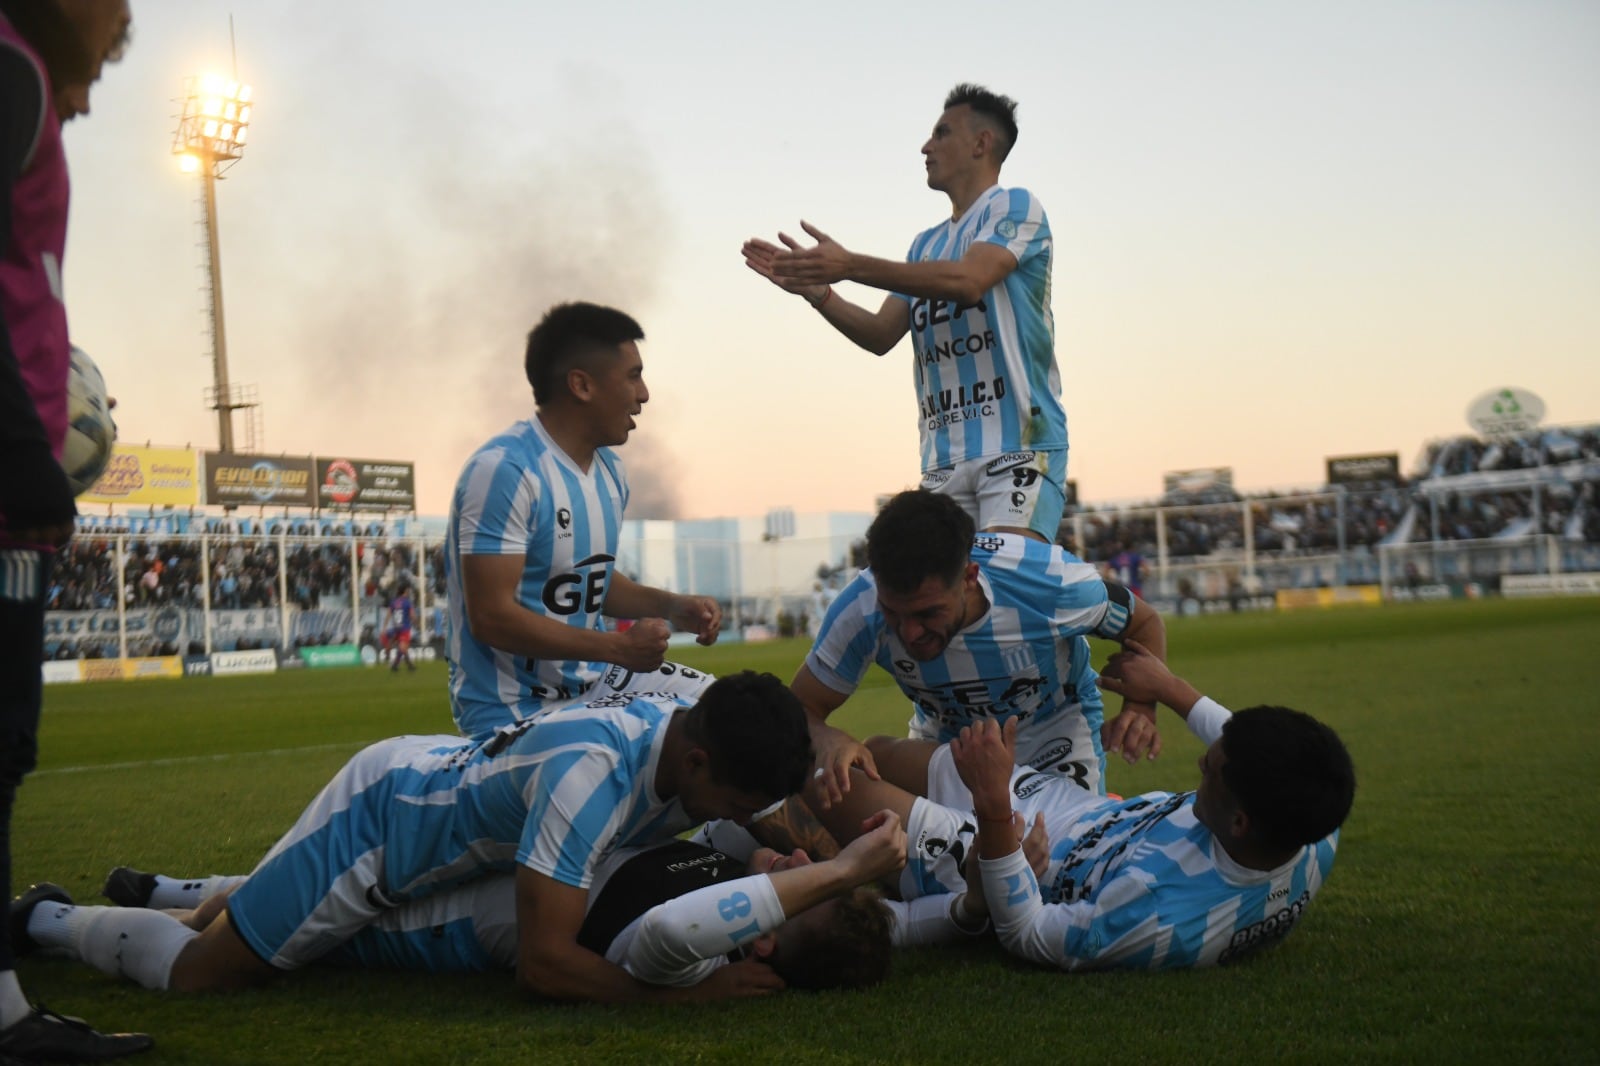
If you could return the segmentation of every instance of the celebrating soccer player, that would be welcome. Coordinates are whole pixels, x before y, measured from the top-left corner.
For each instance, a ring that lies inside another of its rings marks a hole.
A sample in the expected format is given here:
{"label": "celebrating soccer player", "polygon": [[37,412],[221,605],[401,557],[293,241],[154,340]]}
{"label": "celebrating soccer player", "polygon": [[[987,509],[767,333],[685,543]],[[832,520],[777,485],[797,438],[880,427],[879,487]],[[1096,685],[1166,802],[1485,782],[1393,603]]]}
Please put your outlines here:
{"label": "celebrating soccer player", "polygon": [[[20,900],[33,940],[69,944],[82,959],[114,966],[148,987],[187,990],[232,988],[315,961],[392,910],[494,872],[515,871],[518,984],[543,996],[612,1002],[664,998],[579,940],[589,891],[598,863],[618,848],[664,841],[711,817],[741,823],[799,789],[811,772],[812,754],[804,712],[791,692],[774,676],[747,672],[720,678],[692,708],[668,697],[632,698],[619,693],[505,730],[478,742],[449,737],[399,737],[370,746],[351,759],[227,900],[227,910],[198,933],[160,910],[42,907],[53,895],[44,887]],[[718,987],[731,996],[741,979],[765,979],[749,968]]]}
{"label": "celebrating soccer player", "polygon": [[[760,238],[745,242],[742,253],[751,269],[812,304],[829,324],[862,349],[883,356],[912,331],[923,487],[956,497],[982,530],[1011,530],[1053,542],[1063,514],[1068,437],[1054,348],[1054,328],[1050,300],[1052,238],[1043,207],[1029,191],[998,185],[1001,167],[1018,138],[1014,101],[978,86],[963,83],[950,93],[923,150],[928,186],[949,196],[951,217],[917,236],[903,262],[855,254],[808,222],[801,225],[816,242],[811,248],[781,233],[782,248]],[[846,279],[890,293],[876,312],[845,300],[831,286]]]}
{"label": "celebrating soccer player", "polygon": [[[905,862],[906,836],[897,816],[881,811],[860,828],[860,835],[834,860],[814,864],[802,851],[786,856],[761,848],[743,863],[701,844],[683,840],[613,852],[596,869],[577,942],[649,985],[686,989],[684,999],[713,999],[725,994],[762,995],[784,988],[866,987],[887,974],[891,944],[891,905],[866,886],[899,870]],[[387,911],[322,959],[333,964],[443,972],[513,972],[517,964],[518,926],[514,875],[492,874]],[[82,953],[94,938],[72,935],[72,927],[85,927],[105,908],[80,908],[59,900],[36,903],[28,923],[51,948],[123,977],[110,958]],[[246,877],[188,879],[184,889],[204,896],[200,906],[179,919],[191,929],[203,930],[222,913],[228,896]],[[160,906],[152,886],[180,880],[117,868],[105,892],[123,907]],[[728,964],[748,959],[750,963],[719,974]]]}
{"label": "celebrating soccer player", "polygon": [[[663,661],[672,627],[695,634],[699,644],[713,644],[720,630],[721,608],[712,598],[671,593],[634,582],[615,568],[619,533],[629,491],[615,448],[625,443],[648,396],[638,344],[644,335],[637,322],[619,310],[575,302],[552,308],[528,336],[525,364],[537,411],[485,444],[468,460],[457,482],[450,510],[446,557],[449,607],[448,634],[452,713],[463,735],[480,739],[500,727],[587,697],[599,681],[612,691],[671,692],[693,698],[709,682],[701,674]],[[609,631],[602,617],[637,620],[624,630]]]}
{"label": "celebrating soccer player", "polygon": [[952,740],[964,726],[984,718],[1018,721],[1018,761],[1065,777],[1090,791],[1103,792],[1105,750],[1120,751],[1129,761],[1160,752],[1153,706],[1129,699],[1116,717],[1105,723],[1086,634],[1118,641],[1134,638],[1165,656],[1165,625],[1153,608],[1059,547],[1012,534],[974,534],[971,518],[951,497],[913,489],[890,499],[867,532],[867,567],[837,597],[792,687],[812,716],[822,776],[808,797],[824,806],[850,787],[850,764],[874,773],[872,752],[825,721],[856,690],[874,661],[895,680],[912,704],[911,736],[941,742]]}

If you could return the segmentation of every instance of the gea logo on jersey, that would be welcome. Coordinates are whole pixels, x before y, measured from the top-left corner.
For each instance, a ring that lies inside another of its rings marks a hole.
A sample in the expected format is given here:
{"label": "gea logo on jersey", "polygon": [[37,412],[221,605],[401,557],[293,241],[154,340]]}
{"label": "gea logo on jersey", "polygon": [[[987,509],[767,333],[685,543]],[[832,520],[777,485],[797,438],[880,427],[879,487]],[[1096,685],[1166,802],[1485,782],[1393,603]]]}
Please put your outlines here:
{"label": "gea logo on jersey", "polygon": [[555,576],[548,580],[543,589],[541,598],[544,605],[552,614],[569,616],[580,613],[592,614],[598,612],[603,599],[610,566],[616,559],[613,555],[601,553],[579,561],[574,566],[580,570],[590,567],[596,568],[583,573],[567,573]]}
{"label": "gea logo on jersey", "polygon": [[968,311],[977,310],[987,316],[988,310],[987,303],[983,298],[971,303],[964,303],[957,300],[918,298],[913,301],[911,314],[913,329],[922,330],[931,325],[941,325],[954,321],[961,321]]}

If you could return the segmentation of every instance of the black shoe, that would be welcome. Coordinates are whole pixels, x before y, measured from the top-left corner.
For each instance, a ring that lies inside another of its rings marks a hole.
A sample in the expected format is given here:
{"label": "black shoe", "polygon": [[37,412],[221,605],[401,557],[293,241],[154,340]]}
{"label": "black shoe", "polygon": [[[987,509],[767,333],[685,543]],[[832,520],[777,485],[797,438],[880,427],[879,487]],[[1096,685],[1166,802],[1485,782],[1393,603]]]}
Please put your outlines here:
{"label": "black shoe", "polygon": [[109,1034],[98,1032],[81,1019],[59,1015],[39,1003],[29,1015],[11,1027],[0,1031],[0,1057],[9,1056],[26,1063],[67,1063],[105,1061],[145,1051],[153,1046],[153,1039],[146,1034],[124,1033]]}
{"label": "black shoe", "polygon": [[109,874],[101,890],[101,894],[119,906],[144,908],[149,906],[149,901],[156,886],[156,875],[123,866],[114,868]]}
{"label": "black shoe", "polygon": [[43,882],[34,885],[10,902],[8,918],[9,937],[13,951],[19,958],[33,952],[37,945],[27,933],[28,920],[37,905],[47,902],[73,904],[72,896],[61,886],[53,883]]}

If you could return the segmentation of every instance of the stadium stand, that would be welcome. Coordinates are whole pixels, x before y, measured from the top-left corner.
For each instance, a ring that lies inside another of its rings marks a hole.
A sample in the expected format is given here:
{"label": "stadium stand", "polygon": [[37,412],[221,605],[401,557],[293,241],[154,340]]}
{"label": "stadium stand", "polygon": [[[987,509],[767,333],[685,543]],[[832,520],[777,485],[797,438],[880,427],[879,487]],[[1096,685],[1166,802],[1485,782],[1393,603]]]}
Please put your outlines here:
{"label": "stadium stand", "polygon": [[[1165,610],[1232,609],[1267,605],[1276,591],[1369,583],[1410,592],[1448,582],[1497,582],[1501,574],[1600,570],[1600,424],[1540,429],[1494,443],[1466,435],[1427,443],[1410,479],[1241,496],[1224,484],[1170,493],[1161,500],[1132,506],[1071,508],[1057,539],[1089,561],[1104,564],[1120,549],[1139,553],[1149,564],[1143,594]],[[116,656],[129,623],[115,619],[119,607],[137,615],[128,654],[197,654],[220,647],[372,643],[386,603],[401,582],[414,588],[422,625],[438,640],[446,590],[442,526],[414,518],[372,521],[342,516],[162,514],[80,516],[78,538],[58,556],[49,591],[50,630],[45,655],[57,658]],[[787,599],[800,612],[815,584],[790,590],[723,588],[710,590],[733,610],[743,603],[748,617]],[[734,575],[748,546],[681,535],[681,551],[712,572]],[[194,611],[176,642],[144,634],[145,611]],[[205,612],[240,616],[228,626],[205,625]],[[860,565],[858,553],[848,548],[831,565]]]}

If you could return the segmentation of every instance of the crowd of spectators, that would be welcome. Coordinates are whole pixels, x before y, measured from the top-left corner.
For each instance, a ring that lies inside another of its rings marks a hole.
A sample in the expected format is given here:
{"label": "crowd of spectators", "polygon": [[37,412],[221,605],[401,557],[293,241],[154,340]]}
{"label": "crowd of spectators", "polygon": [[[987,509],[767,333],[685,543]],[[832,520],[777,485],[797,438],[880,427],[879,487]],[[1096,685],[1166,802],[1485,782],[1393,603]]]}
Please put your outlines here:
{"label": "crowd of spectators", "polygon": [[326,597],[342,603],[349,602],[350,554],[346,541],[325,541],[316,544],[300,543],[289,548],[286,560],[289,600],[304,610],[317,609]]}
{"label": "crowd of spectators", "polygon": [[[1383,543],[1496,539],[1542,533],[1589,546],[1600,543],[1600,424],[1537,430],[1496,442],[1465,436],[1429,443],[1410,483],[1351,485],[1295,495],[1266,494],[1197,504],[1188,497],[1117,509],[1083,508],[1062,523],[1060,541],[1089,562],[1103,563],[1125,549],[1153,563],[1162,553],[1174,565],[1204,561],[1232,565],[1248,547],[1260,558],[1312,560],[1344,550],[1367,554]],[[446,589],[444,546],[434,539],[420,545],[391,537],[386,523],[322,518],[194,518],[189,528],[209,534],[210,574],[204,574],[199,537],[163,533],[167,526],[118,516],[94,519],[56,559],[47,595],[51,611],[111,609],[159,606],[204,607],[208,595],[213,609],[273,607],[279,604],[279,554],[282,549],[287,601],[304,610],[348,606],[355,580],[364,610],[381,608],[402,584],[432,604],[442,602]],[[1557,468],[1536,484],[1499,488],[1480,477],[1453,488],[1452,478],[1542,467]],[[117,571],[112,522],[126,522],[122,574]],[[853,546],[852,564],[864,564]]]}
{"label": "crowd of spectators", "polygon": [[[1600,481],[1553,483],[1528,489],[1429,494],[1417,488],[1346,493],[1343,503],[1343,550],[1371,550],[1385,543],[1423,543],[1431,541],[1483,540],[1543,534],[1594,544],[1600,543]],[[1331,554],[1340,551],[1340,504],[1332,492],[1298,497],[1254,497],[1239,505],[1168,509],[1163,512],[1167,557],[1173,561],[1241,553],[1245,545],[1243,506],[1251,508],[1251,546],[1257,555],[1298,556]],[[1083,544],[1077,543],[1075,519],[1064,521],[1058,541],[1088,561],[1103,562],[1125,549],[1154,560],[1160,551],[1154,505],[1149,510],[1098,511],[1082,513]]]}
{"label": "crowd of spectators", "polygon": [[79,538],[71,542],[66,549],[57,555],[47,592],[47,610],[86,610],[116,607],[117,586],[112,543],[108,540]]}
{"label": "crowd of spectators", "polygon": [[1507,471],[1559,465],[1582,460],[1600,459],[1600,424],[1530,430],[1502,440],[1485,440],[1471,435],[1430,442],[1425,448],[1423,466],[1425,478],[1452,477],[1492,471]]}

